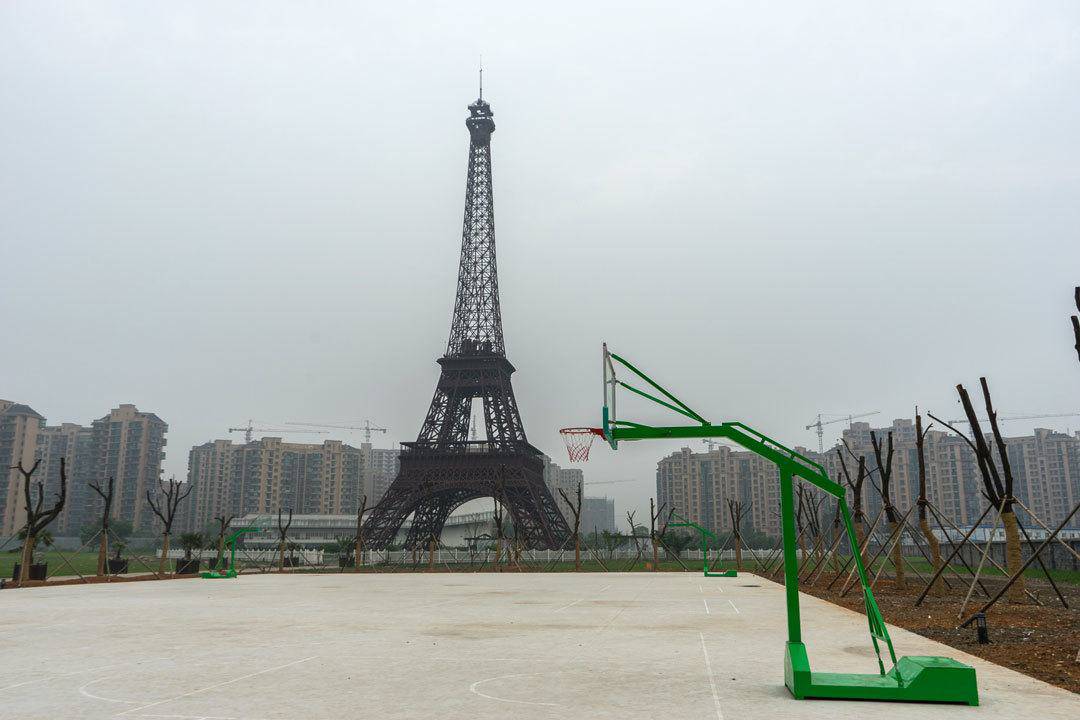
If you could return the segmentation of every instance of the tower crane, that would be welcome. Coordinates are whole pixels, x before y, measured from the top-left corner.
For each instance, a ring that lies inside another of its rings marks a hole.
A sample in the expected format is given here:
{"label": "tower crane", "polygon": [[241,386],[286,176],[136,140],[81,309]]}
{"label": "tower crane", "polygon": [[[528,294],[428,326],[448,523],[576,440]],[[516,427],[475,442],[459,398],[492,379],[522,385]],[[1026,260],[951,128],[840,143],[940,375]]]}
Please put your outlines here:
{"label": "tower crane", "polygon": [[818,437],[819,453],[823,453],[823,426],[846,420],[850,423],[854,419],[879,414],[879,411],[872,411],[856,414],[850,414],[831,420],[823,420],[823,414],[819,413],[815,422],[805,426],[805,430],[815,429]]}
{"label": "tower crane", "polygon": [[[1015,421],[1022,420],[1052,418],[1080,417],[1080,412],[1069,412],[1065,413],[1054,413],[1036,414],[1017,416],[1004,417],[998,418],[999,422]],[[950,424],[967,424],[970,422],[966,419],[959,419],[955,420],[949,420]],[[981,422],[988,422],[988,418],[977,418]]]}
{"label": "tower crane", "polygon": [[320,423],[298,422],[288,422],[284,424],[288,425],[323,428],[345,429],[350,430],[360,430],[364,432],[365,442],[371,443],[372,433],[388,433],[387,428],[382,427],[372,424],[370,420],[364,420],[364,425],[347,425]]}
{"label": "tower crane", "polygon": [[591,481],[587,484],[590,486],[598,485],[617,484],[631,482],[635,481],[632,479],[624,479],[622,480],[598,481],[593,482]]}
{"label": "tower crane", "polygon": [[253,439],[253,432],[277,432],[327,434],[325,431],[309,430],[281,429],[255,427],[252,420],[249,419],[247,425],[243,427],[228,428],[228,433],[239,432],[245,432],[245,443],[251,443]]}

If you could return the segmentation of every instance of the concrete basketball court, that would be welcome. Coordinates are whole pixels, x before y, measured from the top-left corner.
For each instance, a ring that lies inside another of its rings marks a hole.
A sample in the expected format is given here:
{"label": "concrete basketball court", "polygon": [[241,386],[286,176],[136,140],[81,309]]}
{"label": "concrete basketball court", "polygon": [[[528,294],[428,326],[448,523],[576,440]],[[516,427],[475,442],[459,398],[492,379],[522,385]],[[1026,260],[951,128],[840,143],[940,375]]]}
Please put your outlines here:
{"label": "concrete basketball court", "polygon": [[[782,586],[750,575],[727,579],[681,573],[587,574],[513,574],[252,575],[229,581],[187,580],[0,591],[0,718],[118,718],[338,720],[342,718],[619,718],[698,718],[707,720],[846,717],[1063,719],[1080,717],[1080,697],[901,630],[891,630],[899,654],[949,654],[978,668],[982,706],[972,707],[791,699],[783,684],[784,600]],[[862,616],[804,595],[804,633],[814,670],[874,672],[876,667]]]}

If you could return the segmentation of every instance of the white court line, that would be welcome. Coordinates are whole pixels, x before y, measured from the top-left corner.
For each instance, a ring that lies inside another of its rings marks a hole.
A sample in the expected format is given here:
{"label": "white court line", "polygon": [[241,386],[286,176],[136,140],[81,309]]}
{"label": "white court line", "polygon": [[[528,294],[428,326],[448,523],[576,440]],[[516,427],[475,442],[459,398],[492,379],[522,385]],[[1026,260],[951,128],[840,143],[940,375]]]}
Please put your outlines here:
{"label": "white court line", "polygon": [[119,664],[114,664],[66,673],[60,674],[45,678],[39,678],[9,685],[0,688],[0,692],[32,684],[48,682],[49,681],[81,674],[89,673],[123,666],[132,663],[123,663]]}
{"label": "white court line", "polygon": [[711,691],[718,720],[724,720],[719,699],[717,687],[714,678],[710,660],[703,634],[699,633],[702,648]]}
{"label": "white court line", "polygon": [[704,604],[705,608],[707,614],[711,614],[708,604],[707,600],[703,598],[702,600]]}
{"label": "white court line", "polygon": [[612,586],[613,585],[609,584],[599,589],[598,594],[601,593],[605,592],[606,590],[611,588]]}
{"label": "white court line", "polygon": [[741,614],[739,610],[733,602],[729,598],[727,601],[735,611],[736,613],[737,614]]}
{"label": "white court line", "polygon": [[470,691],[475,694],[484,698],[501,702],[539,706],[547,706],[558,707],[557,703],[527,701],[503,698],[486,694],[477,689],[479,685],[497,680],[503,679],[538,676],[542,673],[522,673],[494,677],[480,680],[474,683],[470,687]]}
{"label": "white court line", "polygon": [[588,598],[581,598],[571,602],[554,610],[553,612],[558,612],[566,609],[573,606],[586,600]]}
{"label": "white court line", "polygon": [[312,656],[274,667],[252,673],[230,680],[224,681],[158,701],[124,711],[117,715],[120,716],[143,710],[177,700],[186,697],[220,687],[231,684],[263,674],[293,666],[313,659],[318,656]]}
{"label": "white court line", "polygon": [[142,701],[135,701],[110,698],[94,694],[86,689],[91,685],[113,677],[115,676],[110,675],[94,679],[87,682],[78,688],[78,692],[85,697],[92,699],[115,703],[119,703],[137,705]]}

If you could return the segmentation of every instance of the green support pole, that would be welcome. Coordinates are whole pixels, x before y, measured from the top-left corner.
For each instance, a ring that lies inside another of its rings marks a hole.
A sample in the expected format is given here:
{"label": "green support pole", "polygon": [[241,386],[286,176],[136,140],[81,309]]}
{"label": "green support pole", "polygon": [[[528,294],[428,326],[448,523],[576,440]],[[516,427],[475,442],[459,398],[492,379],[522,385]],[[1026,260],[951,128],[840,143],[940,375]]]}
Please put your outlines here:
{"label": "green support pole", "polygon": [[238,575],[235,562],[236,544],[239,538],[244,534],[249,533],[260,532],[262,528],[248,527],[250,528],[241,528],[231,535],[226,541],[230,548],[230,564],[228,569],[224,572],[218,571],[204,571],[199,576],[204,579],[223,579],[236,578]]}
{"label": "green support pole", "polygon": [[791,471],[782,467],[779,471],[780,479],[783,551],[784,555],[784,568],[788,633],[788,643],[801,643],[801,622],[798,592],[798,559],[797,555],[793,503],[793,485]]}
{"label": "green support pole", "polygon": [[717,539],[715,535],[704,527],[681,516],[676,513],[671,513],[674,517],[678,518],[679,522],[671,523],[669,527],[686,527],[698,531],[701,537],[703,557],[703,577],[737,577],[737,570],[714,572],[709,567],[707,554],[708,546],[707,541],[710,536],[715,540]]}

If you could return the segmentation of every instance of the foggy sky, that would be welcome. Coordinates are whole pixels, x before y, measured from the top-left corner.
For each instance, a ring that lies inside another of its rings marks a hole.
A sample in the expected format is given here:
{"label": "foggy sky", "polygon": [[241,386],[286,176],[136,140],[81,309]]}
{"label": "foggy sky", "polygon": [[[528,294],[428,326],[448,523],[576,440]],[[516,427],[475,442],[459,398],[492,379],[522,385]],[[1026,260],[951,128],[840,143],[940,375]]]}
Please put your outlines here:
{"label": "foggy sky", "polygon": [[[449,330],[460,245],[467,146],[466,106],[475,99],[478,57],[485,58],[485,97],[495,110],[494,179],[502,310],[516,392],[530,441],[566,465],[557,427],[599,423],[599,347],[603,339],[713,421],[740,419],[787,443],[817,446],[806,426],[818,412],[882,411],[875,422],[911,415],[914,404],[956,418],[955,384],[987,375],[1002,415],[1080,410],[1080,377],[1068,323],[1072,287],[1080,282],[1080,7],[1075,2],[586,4],[422,3],[104,3],[6,2],[0,16],[0,397],[28,403],[52,422],[89,422],[125,401],[169,422],[166,473],[186,477],[188,449],[248,420],[353,423],[367,418],[392,430],[378,445],[414,439],[430,401]],[[598,486],[617,498],[619,516],[654,493],[655,461],[681,444],[649,443],[594,450],[588,480],[636,479],[632,484]],[[626,418],[662,422],[664,413],[621,404]],[[1035,423],[1012,423],[1006,434],[1027,433]],[[1080,428],[1077,418],[1038,425]]]}

